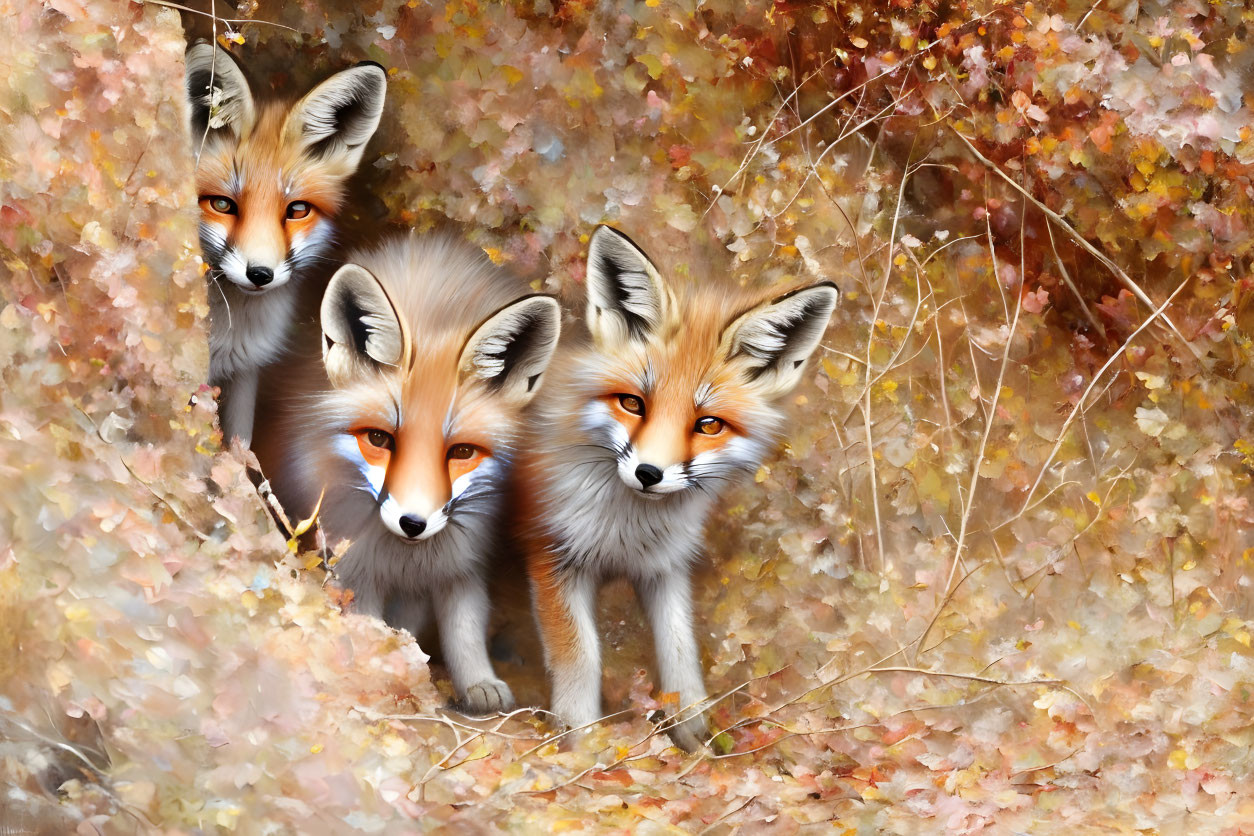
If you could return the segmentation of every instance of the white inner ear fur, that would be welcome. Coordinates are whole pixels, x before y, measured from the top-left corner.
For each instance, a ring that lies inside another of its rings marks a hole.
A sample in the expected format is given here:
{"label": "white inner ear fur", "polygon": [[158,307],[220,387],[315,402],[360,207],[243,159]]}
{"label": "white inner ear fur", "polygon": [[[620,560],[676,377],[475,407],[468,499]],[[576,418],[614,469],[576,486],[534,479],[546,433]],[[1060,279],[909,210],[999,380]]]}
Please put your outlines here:
{"label": "white inner ear fur", "polygon": [[742,362],[749,379],[764,389],[768,397],[777,397],[792,389],[801,379],[805,362],[821,340],[839,295],[835,285],[823,283],[795,291],[779,299],[762,304],[735,320],[728,328],[724,339],[728,358]]}
{"label": "white inner ear fur", "polygon": [[335,74],[318,85],[301,99],[293,109],[285,125],[285,131],[308,147],[334,140],[328,152],[344,156],[346,164],[355,167],[360,160],[366,143],[377,129],[383,109],[386,87],[386,75],[382,68],[373,64],[362,64]]}
{"label": "white inner ear fur", "polygon": [[393,367],[405,364],[408,342],[404,325],[383,287],[371,273],[358,265],[346,264],[338,270],[327,287],[320,309],[321,326],[324,335],[323,350],[324,364],[332,384],[338,386],[378,364]]}
{"label": "white inner ear fur", "polygon": [[225,50],[209,43],[199,43],[188,49],[185,58],[185,83],[192,112],[191,123],[194,143],[199,144],[205,131],[228,129],[238,136],[253,123],[255,111],[253,99],[247,80],[238,66]]}
{"label": "white inner ear fur", "polygon": [[586,318],[594,340],[603,345],[612,345],[631,339],[641,339],[656,329],[664,319],[667,294],[659,272],[646,255],[626,236],[610,227],[598,226],[591,238],[587,268],[588,305]]}
{"label": "white inner ear fur", "polygon": [[482,324],[467,342],[459,362],[459,369],[463,379],[484,381],[511,400],[524,403],[530,400],[538,390],[539,379],[546,369],[556,347],[560,333],[560,309],[555,299],[549,296],[538,295],[523,298],[503,308]]}

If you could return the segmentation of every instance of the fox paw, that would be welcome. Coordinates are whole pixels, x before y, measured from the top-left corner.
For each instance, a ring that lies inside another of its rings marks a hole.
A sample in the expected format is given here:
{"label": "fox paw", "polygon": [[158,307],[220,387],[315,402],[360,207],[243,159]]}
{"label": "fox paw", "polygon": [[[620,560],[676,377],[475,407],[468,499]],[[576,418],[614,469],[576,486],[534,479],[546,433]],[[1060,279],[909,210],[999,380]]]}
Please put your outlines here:
{"label": "fox paw", "polygon": [[469,686],[466,691],[461,701],[461,707],[467,714],[486,714],[510,710],[514,707],[514,698],[507,684],[499,679],[487,679]]}
{"label": "fox paw", "polygon": [[708,726],[704,714],[699,714],[669,728],[668,734],[674,744],[685,752],[691,753],[699,750],[703,747],[708,735]]}

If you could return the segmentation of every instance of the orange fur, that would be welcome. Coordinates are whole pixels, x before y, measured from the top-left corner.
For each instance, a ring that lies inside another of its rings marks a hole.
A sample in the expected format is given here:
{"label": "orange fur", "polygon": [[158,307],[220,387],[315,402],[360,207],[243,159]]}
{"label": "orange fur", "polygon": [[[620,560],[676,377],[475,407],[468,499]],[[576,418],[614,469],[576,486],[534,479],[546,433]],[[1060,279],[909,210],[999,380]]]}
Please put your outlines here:
{"label": "orange fur", "polygon": [[[290,114],[291,103],[269,103],[260,107],[255,124],[236,143],[220,140],[207,143],[196,170],[196,186],[204,220],[223,228],[226,240],[259,259],[274,263],[282,261],[292,246],[294,236],[310,236],[317,227],[338,214],[344,199],[344,181],[349,174],[309,158],[303,146],[293,140],[284,128]],[[237,205],[237,214],[218,213],[209,205],[212,196],[226,196]],[[311,211],[303,218],[287,219],[288,206],[296,202],[310,203]]]}

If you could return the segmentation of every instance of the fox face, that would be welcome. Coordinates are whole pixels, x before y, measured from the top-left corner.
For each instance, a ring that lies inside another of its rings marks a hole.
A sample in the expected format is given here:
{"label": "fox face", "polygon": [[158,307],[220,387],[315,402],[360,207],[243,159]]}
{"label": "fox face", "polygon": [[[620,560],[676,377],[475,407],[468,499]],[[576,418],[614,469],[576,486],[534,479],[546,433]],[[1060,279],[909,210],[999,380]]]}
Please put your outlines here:
{"label": "fox face", "polygon": [[466,334],[437,321],[412,322],[381,283],[363,267],[350,263],[334,274],[321,306],[324,366],[333,390],[325,412],[331,419],[335,453],[360,476],[357,488],[372,497],[380,521],[395,536],[411,544],[436,537],[447,527],[467,523],[470,516],[490,514],[517,435],[521,408],[533,397],[555,347],[560,327],[559,309],[554,298],[535,294],[505,304]]}
{"label": "fox face", "polygon": [[202,250],[216,280],[225,279],[247,295],[261,294],[282,286],[322,259],[334,239],[333,219],[341,207],[346,182],[359,165],[366,143],[377,127],[383,106],[386,76],[378,64],[361,64],[331,76],[294,104],[257,103],[240,68],[223,49],[204,43],[193,46],[186,55],[186,82],[191,111],[191,135],[197,159],[196,184],[201,212],[200,235]]}
{"label": "fox face", "polygon": [[657,268],[629,238],[608,227],[598,227],[589,245],[587,318],[593,343],[572,376],[579,389],[578,424],[590,442],[615,463],[620,480],[641,497],[657,499],[687,491],[716,492],[740,472],[755,470],[776,440],[782,418],[774,404],[801,379],[804,363],[821,338],[839,296],[834,285],[822,282],[763,302],[728,297],[726,289],[696,286],[676,293],[664,283]]}

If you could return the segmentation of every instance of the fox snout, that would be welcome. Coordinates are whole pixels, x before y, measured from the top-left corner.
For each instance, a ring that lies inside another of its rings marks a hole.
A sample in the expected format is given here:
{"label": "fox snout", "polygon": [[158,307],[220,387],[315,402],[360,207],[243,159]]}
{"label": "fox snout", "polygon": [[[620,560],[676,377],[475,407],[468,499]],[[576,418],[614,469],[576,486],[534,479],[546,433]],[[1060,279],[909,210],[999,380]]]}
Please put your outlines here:
{"label": "fox snout", "polygon": [[202,224],[201,235],[202,249],[211,265],[219,274],[246,291],[255,292],[267,291],[282,286],[292,277],[290,254],[285,252],[258,252],[246,250],[240,242],[228,239],[216,225]]}
{"label": "fox snout", "polygon": [[659,496],[682,490],[689,485],[686,462],[677,456],[660,455],[657,451],[630,444],[620,453],[618,470],[621,479],[628,486],[648,496]]}
{"label": "fox snout", "polygon": [[268,267],[250,264],[245,271],[246,278],[254,285],[259,288],[264,287],[272,282],[275,272],[272,268]]}
{"label": "fox snout", "polygon": [[620,475],[628,486],[651,495],[661,495],[681,490],[689,485],[686,470],[688,454],[682,432],[686,427],[686,418],[662,415],[651,420],[644,421],[633,443],[624,446],[619,469]]}
{"label": "fox snout", "polygon": [[648,488],[659,483],[663,480],[663,471],[655,466],[648,464],[641,464],[636,467],[634,475],[643,488]]}
{"label": "fox snout", "polygon": [[385,526],[394,534],[407,541],[414,542],[432,537],[445,527],[448,521],[447,506],[450,497],[432,500],[427,500],[420,498],[411,498],[407,501],[399,499],[390,491],[380,505],[380,516]]}

